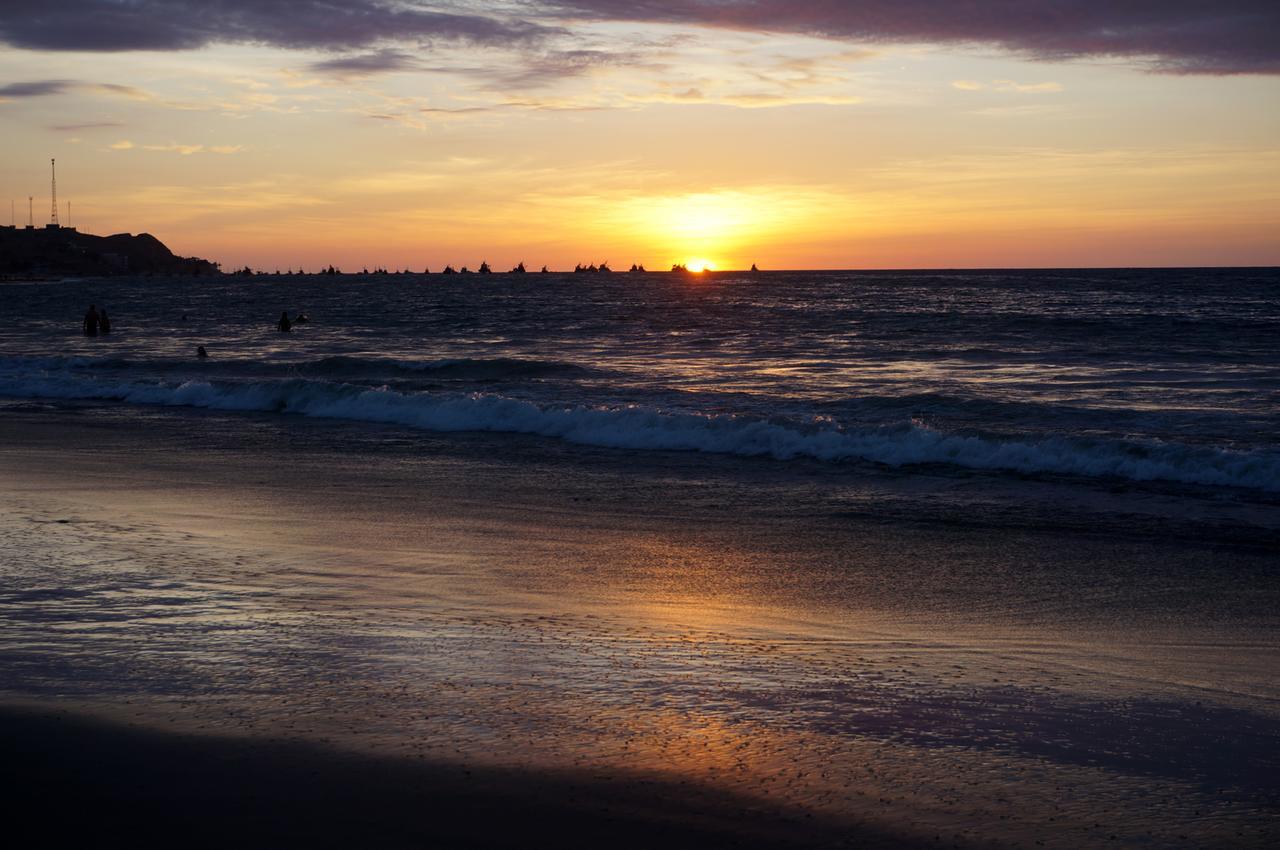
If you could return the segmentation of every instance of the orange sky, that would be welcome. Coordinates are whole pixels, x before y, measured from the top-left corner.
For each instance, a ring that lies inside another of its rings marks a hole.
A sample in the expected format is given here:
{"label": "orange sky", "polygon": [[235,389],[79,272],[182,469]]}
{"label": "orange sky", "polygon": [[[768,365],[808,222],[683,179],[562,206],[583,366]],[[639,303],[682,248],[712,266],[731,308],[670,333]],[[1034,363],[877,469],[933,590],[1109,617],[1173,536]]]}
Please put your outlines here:
{"label": "orange sky", "polygon": [[6,47],[0,54],[0,114],[6,137],[0,184],[25,224],[27,195],[34,195],[37,224],[48,219],[48,159],[58,157],[60,198],[72,201],[72,223],[89,232],[151,231],[180,253],[262,268],[477,266],[484,259],[496,268],[609,261],[614,268],[702,260],[726,268],[939,267],[1280,264],[1280,86],[1275,75],[1165,74],[1131,61],[1086,56],[1048,61],[989,46],[895,43],[662,23],[574,22],[571,37],[599,52],[630,44],[626,58],[547,69],[548,48],[441,43],[389,68],[333,67],[333,57],[384,57],[390,47],[322,51],[260,44],[210,44],[194,49],[107,52]]}

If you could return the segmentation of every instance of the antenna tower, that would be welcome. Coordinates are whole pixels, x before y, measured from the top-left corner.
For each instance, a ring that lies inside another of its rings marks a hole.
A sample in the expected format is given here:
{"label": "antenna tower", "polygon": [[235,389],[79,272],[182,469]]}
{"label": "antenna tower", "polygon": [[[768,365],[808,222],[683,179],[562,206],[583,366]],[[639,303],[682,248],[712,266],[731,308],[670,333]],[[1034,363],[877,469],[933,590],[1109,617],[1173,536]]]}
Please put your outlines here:
{"label": "antenna tower", "polygon": [[58,225],[58,209],[56,191],[56,163],[55,159],[51,158],[51,215],[50,224],[56,228]]}
{"label": "antenna tower", "polygon": [[28,227],[34,227],[33,210],[33,196],[29,196],[28,200],[29,202],[29,220]]}

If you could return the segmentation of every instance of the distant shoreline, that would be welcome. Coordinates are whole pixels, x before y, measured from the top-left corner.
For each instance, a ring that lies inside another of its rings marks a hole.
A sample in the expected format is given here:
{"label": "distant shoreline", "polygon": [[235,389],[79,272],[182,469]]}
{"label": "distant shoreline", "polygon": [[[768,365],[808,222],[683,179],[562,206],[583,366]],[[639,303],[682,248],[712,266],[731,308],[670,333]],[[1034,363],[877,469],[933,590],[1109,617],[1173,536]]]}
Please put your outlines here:
{"label": "distant shoreline", "polygon": [[[571,270],[553,270],[527,273],[493,272],[482,275],[476,272],[404,271],[313,272],[298,270],[276,271],[255,270],[252,274],[219,271],[202,275],[226,278],[242,277],[247,279],[268,278],[272,279],[328,277],[346,278],[453,277],[496,277],[504,279],[566,277],[594,279],[633,278],[683,278],[696,279],[752,276],[773,277],[804,274],[821,275],[849,274],[874,275],[952,274],[958,275],[1009,274],[1033,272],[1042,273],[1115,272],[1216,272],[1239,271],[1280,272],[1280,266],[1250,266],[1109,266],[1067,267],[958,267],[880,268],[760,269],[754,272],[747,270],[708,270],[701,272],[646,271],[640,272],[615,271],[610,273],[576,274]],[[51,283],[134,277],[187,277],[181,273],[149,272],[97,274],[72,274],[0,272],[0,283]]]}

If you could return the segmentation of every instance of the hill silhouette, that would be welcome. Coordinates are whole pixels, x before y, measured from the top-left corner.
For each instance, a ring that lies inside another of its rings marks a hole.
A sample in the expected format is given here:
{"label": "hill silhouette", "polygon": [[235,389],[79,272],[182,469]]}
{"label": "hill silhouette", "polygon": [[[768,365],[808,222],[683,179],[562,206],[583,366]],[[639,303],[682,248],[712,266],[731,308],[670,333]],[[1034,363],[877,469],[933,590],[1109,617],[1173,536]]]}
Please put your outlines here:
{"label": "hill silhouette", "polygon": [[177,256],[157,238],[147,233],[100,236],[79,232],[70,228],[28,228],[0,227],[0,274],[63,275],[103,276],[121,274],[175,274],[192,275],[215,274],[219,272],[217,264],[200,258]]}

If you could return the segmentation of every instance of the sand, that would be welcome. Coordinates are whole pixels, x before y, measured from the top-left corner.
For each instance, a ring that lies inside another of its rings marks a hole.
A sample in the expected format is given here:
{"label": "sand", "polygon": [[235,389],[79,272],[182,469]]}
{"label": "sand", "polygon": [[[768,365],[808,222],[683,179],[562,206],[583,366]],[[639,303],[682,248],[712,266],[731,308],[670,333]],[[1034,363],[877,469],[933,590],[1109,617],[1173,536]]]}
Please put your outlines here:
{"label": "sand", "polygon": [[[211,844],[371,846],[880,846],[1266,846],[1275,834],[1280,726],[1277,721],[1273,528],[1255,517],[1188,515],[1175,496],[1151,490],[1096,498],[1123,502],[1134,521],[1124,532],[1088,523],[1087,505],[1021,518],[1011,505],[1054,504],[1053,482],[1032,482],[1012,497],[975,478],[815,474],[802,466],[660,454],[645,461],[510,437],[432,437],[385,428],[251,416],[11,404],[0,414],[0,541],[5,551],[0,680],[5,749],[24,829],[60,829],[67,842],[113,832],[156,845],[177,834]],[[959,522],[953,506],[969,496],[988,507]]]}

